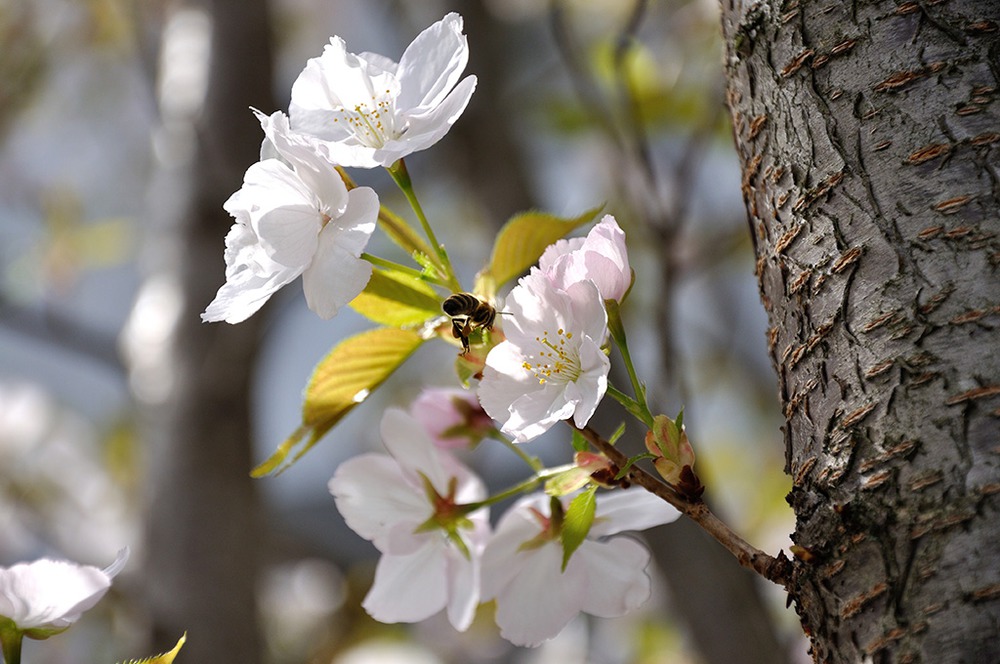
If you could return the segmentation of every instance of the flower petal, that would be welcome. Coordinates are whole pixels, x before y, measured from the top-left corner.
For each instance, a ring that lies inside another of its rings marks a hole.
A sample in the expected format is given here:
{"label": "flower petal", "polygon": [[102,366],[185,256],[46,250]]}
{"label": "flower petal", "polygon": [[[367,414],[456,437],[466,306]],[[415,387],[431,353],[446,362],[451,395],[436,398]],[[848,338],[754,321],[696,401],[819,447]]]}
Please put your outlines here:
{"label": "flower petal", "polygon": [[579,567],[586,578],[586,595],[580,606],[581,610],[596,616],[608,618],[622,616],[644,604],[651,594],[651,582],[646,570],[650,557],[646,548],[628,537],[618,537],[602,542],[588,540],[575,552],[568,567]]}
{"label": "flower petal", "polygon": [[542,434],[555,424],[572,416],[577,405],[579,388],[573,383],[562,385],[552,382],[544,385],[539,389],[519,397],[510,406],[511,415],[501,428],[503,432],[516,438],[516,442],[526,442]]}
{"label": "flower petal", "polygon": [[347,204],[341,216],[334,220],[339,243],[354,256],[358,258],[365,249],[375,229],[380,208],[379,200],[375,191],[369,187],[356,187],[347,194]]}
{"label": "flower petal", "polygon": [[438,105],[455,85],[468,62],[469,52],[466,36],[462,33],[463,19],[459,14],[452,12],[422,31],[405,50],[400,60],[397,72],[400,80],[400,92],[397,102],[398,108],[405,110]]}
{"label": "flower petal", "polygon": [[583,245],[585,238],[581,237],[567,238],[558,240],[547,247],[538,261],[538,268],[543,272],[547,272],[551,271],[556,263],[561,257],[569,254],[578,249]]}
{"label": "flower petal", "polygon": [[577,613],[586,596],[585,579],[581,578],[576,570],[561,571],[562,549],[557,542],[553,541],[538,547],[519,551],[515,557],[520,571],[496,596],[496,621],[504,638],[518,646],[535,646],[556,636]]}
{"label": "flower petal", "polygon": [[579,396],[575,399],[576,405],[573,414],[575,424],[579,427],[584,427],[592,416],[607,390],[607,377],[610,370],[610,360],[595,341],[588,337],[581,340],[580,349],[581,377],[574,384]]}
{"label": "flower petal", "polygon": [[29,563],[21,563],[8,568],[0,568],[0,615],[13,621],[19,630],[51,629],[56,630],[64,629],[79,619],[83,612],[94,606],[104,595],[110,586],[111,577],[96,567],[78,565],[70,562],[42,559]]}
{"label": "flower petal", "polygon": [[369,262],[355,257],[351,252],[338,243],[336,233],[324,230],[320,235],[318,247],[313,262],[303,273],[303,288],[308,307],[324,319],[331,319],[345,305],[355,298],[364,288],[370,279],[372,266]]}
{"label": "flower petal", "polygon": [[[235,324],[243,321],[260,309],[273,293],[299,276],[301,269],[278,265],[265,256],[256,244],[257,238],[250,229],[238,223],[232,227],[227,237],[227,280],[201,316],[202,320],[208,322],[224,321]],[[263,273],[262,262],[266,262],[268,267],[277,269],[271,273]],[[253,242],[253,247],[247,246],[247,242]]]}
{"label": "flower petal", "polygon": [[441,459],[446,458],[444,453],[436,448],[429,436],[416,419],[404,410],[397,408],[389,408],[384,412],[380,425],[380,432],[384,445],[409,478],[410,483],[422,487],[421,475],[426,476],[440,496],[447,493],[449,480],[451,476],[445,469]]}
{"label": "flower petal", "polygon": [[374,158],[380,165],[389,166],[401,157],[429,148],[443,138],[463,113],[477,85],[477,77],[468,76],[449,94],[441,104],[418,116],[406,116],[407,128],[404,134],[398,138],[388,141],[384,147],[375,150]]}
{"label": "flower petal", "polygon": [[607,334],[607,316],[601,295],[595,284],[590,280],[570,284],[564,291],[570,302],[568,309],[571,313],[571,322],[567,322],[570,328],[590,338],[599,344],[603,342]]}
{"label": "flower petal", "polygon": [[377,92],[389,89],[393,97],[398,93],[398,82],[392,73],[385,71],[380,60],[370,65],[367,60],[347,51],[343,38],[333,36],[320,57],[308,60],[307,65],[293,84],[291,91],[290,113],[296,130],[302,131],[295,113],[300,110],[324,110],[335,111],[343,108],[352,109],[358,106],[370,105]]}
{"label": "flower petal", "polygon": [[586,237],[560,241],[549,247],[539,261],[539,267],[559,289],[568,289],[571,285],[588,280],[593,281],[599,290],[601,298],[620,300],[631,286],[631,275],[624,234],[613,216],[607,214],[591,230]]}
{"label": "flower petal", "polygon": [[426,544],[411,555],[400,556],[384,554],[378,562],[373,585],[362,604],[365,610],[374,618],[382,623],[413,622],[423,620],[437,613],[446,605],[448,584],[439,544],[435,543],[433,537],[425,536]]}
{"label": "flower petal", "polygon": [[547,513],[548,497],[542,494],[534,494],[520,499],[503,514],[483,553],[482,600],[487,601],[495,598],[499,593],[519,571],[519,565],[512,562],[524,543],[532,540],[542,532],[542,526],[532,510]]}
{"label": "flower petal", "polygon": [[[348,204],[348,191],[342,179],[322,152],[322,147],[314,137],[290,130],[288,117],[279,111],[267,116],[257,110],[253,109],[266,135],[265,147],[269,144],[271,148],[295,173],[313,197],[330,216],[338,216],[343,213]],[[269,152],[266,148],[262,148],[262,159],[265,152]]]}
{"label": "flower petal", "polygon": [[348,526],[362,537],[373,542],[380,551],[388,550],[393,536],[393,529],[398,523],[406,524],[410,532],[432,515],[433,509],[419,486],[414,486],[396,462],[384,454],[365,454],[350,459],[340,464],[327,486],[334,497],[338,509]]}
{"label": "flower petal", "polygon": [[449,582],[448,586],[447,613],[449,621],[456,630],[464,631],[471,625],[480,601],[481,571],[481,559],[479,555],[473,555],[470,561],[465,559],[460,552],[453,548],[448,548],[446,561]]}
{"label": "flower petal", "polygon": [[632,488],[624,490],[617,490],[602,496],[597,505],[595,518],[590,535],[596,538],[607,536],[626,531],[637,531],[672,522],[681,515],[675,508],[653,494],[641,488]]}

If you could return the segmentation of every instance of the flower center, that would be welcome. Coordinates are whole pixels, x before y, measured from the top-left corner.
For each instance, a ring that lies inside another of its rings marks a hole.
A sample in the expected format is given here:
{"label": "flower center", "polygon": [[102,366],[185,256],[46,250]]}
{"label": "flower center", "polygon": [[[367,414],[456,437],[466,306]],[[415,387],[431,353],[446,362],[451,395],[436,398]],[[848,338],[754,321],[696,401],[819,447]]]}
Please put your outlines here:
{"label": "flower center", "polygon": [[534,374],[541,384],[551,381],[562,383],[572,382],[578,379],[582,373],[578,351],[575,344],[567,344],[573,337],[573,332],[567,332],[560,328],[553,337],[547,330],[535,338],[539,349],[536,354],[526,354],[522,367]]}
{"label": "flower center", "polygon": [[377,95],[372,97],[370,104],[364,103],[355,105],[353,109],[342,107],[338,110],[339,116],[333,119],[335,123],[343,122],[351,133],[365,146],[373,148],[381,148],[390,140],[396,138],[403,133],[397,129],[394,100],[388,88],[383,95]]}

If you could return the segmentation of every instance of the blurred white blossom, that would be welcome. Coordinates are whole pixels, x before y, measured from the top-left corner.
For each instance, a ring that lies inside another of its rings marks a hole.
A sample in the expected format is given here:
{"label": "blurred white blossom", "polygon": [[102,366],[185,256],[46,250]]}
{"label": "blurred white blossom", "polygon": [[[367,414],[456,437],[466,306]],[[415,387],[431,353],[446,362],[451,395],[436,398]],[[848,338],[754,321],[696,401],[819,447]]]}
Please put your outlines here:
{"label": "blurred white blossom", "polygon": [[45,638],[62,631],[78,620],[85,611],[93,607],[104,595],[110,587],[111,581],[121,570],[127,561],[129,553],[127,548],[121,550],[113,564],[104,570],[70,562],[42,559],[29,563],[21,563],[5,568],[0,566],[0,617],[11,621],[16,630],[32,638]]}

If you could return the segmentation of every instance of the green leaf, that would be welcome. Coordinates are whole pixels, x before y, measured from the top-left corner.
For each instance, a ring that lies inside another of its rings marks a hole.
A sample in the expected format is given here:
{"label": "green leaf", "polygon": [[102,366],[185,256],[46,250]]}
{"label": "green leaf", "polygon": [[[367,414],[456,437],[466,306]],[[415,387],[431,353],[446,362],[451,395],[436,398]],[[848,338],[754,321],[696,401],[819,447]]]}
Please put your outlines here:
{"label": "green leaf", "polygon": [[575,452],[584,452],[589,450],[589,444],[580,431],[574,429],[572,433],[572,446]]}
{"label": "green leaf", "polygon": [[[389,328],[376,328],[342,340],[316,367],[305,392],[302,425],[285,440],[268,459],[250,473],[255,477],[282,471],[300,458],[346,415],[389,377],[423,342],[423,338],[413,330]],[[299,448],[290,460],[289,456],[294,448]]]}
{"label": "green leaf", "polygon": [[383,229],[390,238],[410,255],[417,253],[428,255],[432,252],[431,248],[411,226],[401,217],[384,206],[380,206],[378,220]]}
{"label": "green leaf", "polygon": [[657,457],[650,453],[644,453],[636,456],[630,457],[615,476],[616,481],[625,477],[628,473],[633,465],[639,461],[647,459],[651,459],[655,460]]}
{"label": "green leaf", "polygon": [[623,420],[616,429],[611,435],[608,439],[608,441],[611,445],[615,445],[616,443],[621,437],[625,433],[626,427],[625,423]]}
{"label": "green leaf", "polygon": [[534,264],[549,245],[560,239],[578,227],[590,221],[603,209],[603,205],[587,211],[577,217],[568,219],[537,211],[530,211],[512,217],[500,231],[495,242],[489,264],[485,271],[496,288],[518,276]]}
{"label": "green leaf", "polygon": [[596,510],[596,499],[595,494],[597,487],[592,486],[573,498],[566,512],[561,533],[561,538],[563,549],[563,556],[562,569],[564,572],[571,556],[586,538],[593,523]]}
{"label": "green leaf", "polygon": [[392,270],[374,270],[366,287],[350,304],[353,309],[373,322],[392,327],[405,327],[419,325],[430,319],[443,315],[440,306],[440,299],[432,287],[423,281],[405,273]]}

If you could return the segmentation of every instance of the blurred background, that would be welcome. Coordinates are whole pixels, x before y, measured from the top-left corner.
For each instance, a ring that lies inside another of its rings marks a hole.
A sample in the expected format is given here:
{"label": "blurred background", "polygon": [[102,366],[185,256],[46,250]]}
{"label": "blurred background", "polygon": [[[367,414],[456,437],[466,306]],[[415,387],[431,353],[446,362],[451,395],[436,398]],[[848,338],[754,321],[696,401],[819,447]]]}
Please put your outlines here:
{"label": "blurred background", "polygon": [[[63,636],[25,645],[26,663],[117,662],[169,649],[185,629],[190,636],[178,662],[316,663],[403,662],[781,663],[807,661],[803,636],[779,589],[759,582],[689,523],[680,522],[646,534],[654,553],[654,596],[643,610],[620,620],[577,619],[561,636],[535,651],[515,649],[499,639],[486,606],[468,633],[456,635],[441,615],[416,626],[383,626],[369,619],[358,606],[371,581],[376,551],[344,527],[325,485],[340,460],[379,446],[377,423],[387,404],[406,406],[423,384],[454,385],[453,347],[430,343],[299,463],[278,477],[252,480],[248,473],[299,425],[302,392],[313,367],[340,338],[371,325],[349,310],[326,323],[307,310],[298,282],[280,291],[264,310],[242,325],[202,324],[198,316],[224,281],[223,241],[231,221],[221,207],[258,155],[262,132],[248,107],[287,111],[291,83],[334,33],[345,37],[350,51],[376,51],[397,59],[414,35],[453,9],[464,16],[478,88],[466,113],[440,144],[407,160],[417,193],[467,284],[487,258],[493,234],[510,215],[532,207],[571,217],[604,202],[626,230],[637,283],[625,311],[632,349],[656,410],[673,415],[682,407],[711,505],[743,536],[770,554],[787,547],[792,526],[777,400],[724,99],[718,14],[715,0],[410,0],[0,0],[0,566],[48,555],[105,567],[126,544],[133,556],[108,597]],[[498,489],[520,478],[516,457],[486,444],[466,458]],[[399,213],[410,214],[384,171],[351,171]],[[568,436],[558,431],[531,444],[531,452],[557,464],[569,458]],[[624,416],[614,407],[600,410],[593,424],[609,434]],[[638,453],[642,434],[631,426],[621,444]],[[371,252],[393,255],[383,235]]]}

